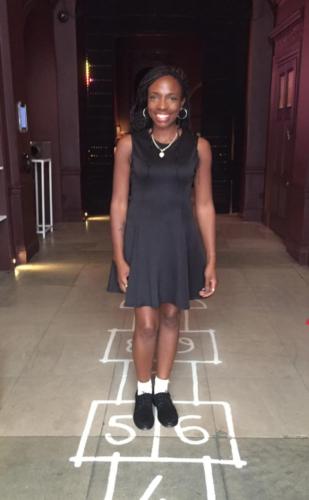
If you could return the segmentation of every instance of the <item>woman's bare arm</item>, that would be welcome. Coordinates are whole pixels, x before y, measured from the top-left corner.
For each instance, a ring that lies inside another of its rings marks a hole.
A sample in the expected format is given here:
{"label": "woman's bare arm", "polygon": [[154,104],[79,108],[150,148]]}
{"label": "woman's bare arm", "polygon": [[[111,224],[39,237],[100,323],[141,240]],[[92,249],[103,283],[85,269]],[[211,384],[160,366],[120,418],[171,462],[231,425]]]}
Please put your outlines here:
{"label": "woman's bare arm", "polygon": [[195,210],[198,223],[202,237],[207,257],[207,264],[204,271],[205,284],[203,289],[199,291],[199,295],[203,298],[207,298],[214,293],[217,285],[216,271],[215,268],[216,264],[215,221],[215,211],[212,196],[211,166],[212,158],[209,142],[199,137],[197,146],[199,159],[199,164],[196,172],[194,181],[195,201]]}
{"label": "woman's bare arm", "polygon": [[212,195],[212,189],[211,168],[212,158],[211,149],[208,141],[200,137],[197,144],[199,159],[199,163],[194,180],[195,200],[195,207],[196,215],[206,252],[208,264],[215,266],[216,261],[215,236],[215,212]]}
{"label": "woman's bare arm", "polygon": [[198,223],[207,255],[207,263],[211,262],[215,263],[216,259],[215,240],[215,211],[212,196],[211,173],[211,149],[208,141],[200,137],[197,145],[199,157],[199,164],[196,172],[194,181],[195,199],[195,210]]}
{"label": "woman's bare arm", "polygon": [[130,170],[132,147],[132,140],[131,135],[126,135],[118,141],[115,153],[114,160],[113,187],[112,198],[110,208],[110,215],[111,233],[113,249],[113,259],[117,265],[124,262],[123,244],[124,238],[124,230],[126,221],[128,202],[129,188]]}

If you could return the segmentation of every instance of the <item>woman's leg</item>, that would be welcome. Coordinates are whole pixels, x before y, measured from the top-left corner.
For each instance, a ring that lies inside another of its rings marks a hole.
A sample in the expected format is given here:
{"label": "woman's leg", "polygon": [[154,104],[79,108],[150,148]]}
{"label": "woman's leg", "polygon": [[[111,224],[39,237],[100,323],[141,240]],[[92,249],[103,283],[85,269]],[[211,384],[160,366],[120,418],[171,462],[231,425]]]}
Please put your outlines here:
{"label": "woman's leg", "polygon": [[165,303],[160,305],[160,323],[157,350],[157,376],[162,379],[168,379],[170,375],[176,353],[178,342],[180,322],[180,309],[174,305],[169,303]]}
{"label": "woman's leg", "polygon": [[153,402],[157,408],[158,414],[158,418],[162,425],[167,426],[175,426],[178,422],[178,416],[177,411],[171,399],[170,393],[168,391],[169,377],[172,369],[177,347],[179,334],[180,320],[180,310],[172,304],[166,303],[160,305],[160,321],[159,334],[157,348],[157,375],[155,378]]}
{"label": "woman's leg", "polygon": [[135,367],[137,380],[141,382],[146,382],[151,378],[153,358],[155,351],[159,325],[159,310],[148,306],[135,308],[135,328],[133,336],[133,356]]}
{"label": "woman's leg", "polygon": [[137,390],[135,396],[135,406],[133,415],[133,419],[136,426],[141,429],[150,429],[154,423],[152,392],[152,381],[151,379],[153,359],[155,351],[157,335],[159,323],[159,310],[148,306],[135,308],[135,328],[133,336],[133,356],[137,379]]}

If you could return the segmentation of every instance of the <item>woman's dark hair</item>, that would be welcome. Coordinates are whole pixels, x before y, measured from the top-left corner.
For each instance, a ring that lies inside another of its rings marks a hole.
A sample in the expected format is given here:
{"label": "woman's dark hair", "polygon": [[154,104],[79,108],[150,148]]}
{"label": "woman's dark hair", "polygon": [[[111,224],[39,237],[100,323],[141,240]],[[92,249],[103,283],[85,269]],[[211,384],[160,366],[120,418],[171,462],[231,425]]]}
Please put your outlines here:
{"label": "woman's dark hair", "polygon": [[161,65],[162,66],[157,66],[149,70],[142,79],[139,84],[137,90],[135,102],[131,109],[130,118],[131,131],[138,131],[152,126],[152,120],[146,113],[147,119],[143,115],[143,109],[147,106],[148,94],[148,89],[151,84],[158,79],[164,76],[173,76],[179,83],[182,90],[182,96],[185,100],[183,107],[187,109],[188,115],[184,120],[177,119],[180,127],[188,127],[189,125],[189,91],[187,79],[182,69],[173,66]]}

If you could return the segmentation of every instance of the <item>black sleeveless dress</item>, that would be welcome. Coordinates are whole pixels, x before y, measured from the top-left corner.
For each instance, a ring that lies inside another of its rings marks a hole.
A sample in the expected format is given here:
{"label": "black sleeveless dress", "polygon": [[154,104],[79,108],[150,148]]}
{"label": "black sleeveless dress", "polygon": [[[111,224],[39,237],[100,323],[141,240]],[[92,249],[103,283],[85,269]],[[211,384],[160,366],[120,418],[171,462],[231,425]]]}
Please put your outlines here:
{"label": "black sleeveless dress", "polygon": [[[198,292],[204,287],[204,271],[206,263],[206,256],[200,232],[192,211],[191,190],[198,162],[196,139],[191,131],[184,129],[182,133],[166,151],[163,158],[159,158],[159,150],[155,147],[147,130],[132,133],[132,156],[130,180],[131,186],[131,195],[129,199],[124,235],[124,256],[130,270],[124,305],[132,307],[149,306],[156,308],[162,303],[171,303],[182,309],[190,309],[189,300],[201,298]],[[117,281],[117,270],[114,261],[112,262],[106,291],[122,293]]]}

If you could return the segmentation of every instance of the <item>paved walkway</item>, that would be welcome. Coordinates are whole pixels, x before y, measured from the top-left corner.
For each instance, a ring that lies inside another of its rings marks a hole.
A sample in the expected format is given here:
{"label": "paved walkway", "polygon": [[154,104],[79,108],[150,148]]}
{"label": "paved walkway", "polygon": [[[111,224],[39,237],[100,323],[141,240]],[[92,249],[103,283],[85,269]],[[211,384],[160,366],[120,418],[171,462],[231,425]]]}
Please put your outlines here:
{"label": "paved walkway", "polygon": [[190,310],[182,312],[181,336],[171,384],[171,391],[181,416],[178,428],[165,430],[156,422],[154,430],[142,432],[135,428],[131,417],[135,385],[130,339],[134,325],[133,310],[122,306],[123,295],[105,292],[111,254],[108,222],[100,220],[84,223],[59,224],[53,234],[47,237],[31,264],[17,268],[15,274],[0,272],[0,450],[0,497],[4,500],[109,500],[164,500],[271,500],[307,500],[309,488],[309,327],[309,268],[299,266],[286,252],[279,238],[261,224],[244,222],[236,216],[218,216],[218,289],[214,296],[203,301],[192,301]]}

